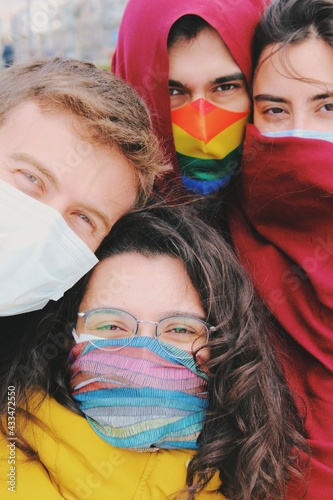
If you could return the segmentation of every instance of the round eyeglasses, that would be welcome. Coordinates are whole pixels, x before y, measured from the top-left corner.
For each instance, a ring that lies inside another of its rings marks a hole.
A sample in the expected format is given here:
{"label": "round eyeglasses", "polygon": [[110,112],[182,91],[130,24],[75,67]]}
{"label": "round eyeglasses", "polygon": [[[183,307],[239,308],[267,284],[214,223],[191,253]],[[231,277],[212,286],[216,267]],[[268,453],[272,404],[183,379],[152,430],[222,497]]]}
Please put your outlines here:
{"label": "round eyeglasses", "polygon": [[145,323],[155,325],[155,336],[159,341],[176,347],[186,351],[192,351],[203,346],[207,343],[210,333],[216,330],[216,328],[202,320],[194,317],[181,315],[176,315],[164,318],[156,322],[144,320],[139,320],[129,313],[120,309],[106,308],[102,308],[79,312],[78,316],[83,318],[84,324],[84,332],[97,338],[114,339],[128,338],[130,343],[131,339],[137,336],[140,323]]}

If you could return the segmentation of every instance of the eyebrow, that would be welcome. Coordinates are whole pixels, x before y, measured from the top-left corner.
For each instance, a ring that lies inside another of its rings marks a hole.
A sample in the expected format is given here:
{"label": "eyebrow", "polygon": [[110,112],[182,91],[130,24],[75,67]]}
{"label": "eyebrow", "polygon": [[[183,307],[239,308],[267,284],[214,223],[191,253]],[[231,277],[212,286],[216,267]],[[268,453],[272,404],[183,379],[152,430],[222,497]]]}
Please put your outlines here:
{"label": "eyebrow", "polygon": [[216,78],[212,83],[215,84],[220,84],[227,83],[234,80],[240,80],[245,81],[245,76],[242,72],[239,72],[235,73]]}
{"label": "eyebrow", "polygon": [[[268,94],[259,94],[253,98],[255,102],[261,102],[266,101],[278,103],[290,103],[290,101],[281,97],[275,96]],[[326,93],[318,94],[309,98],[308,101],[310,102],[314,102],[326,99],[327,98],[333,97],[333,92],[328,92]]]}
{"label": "eyebrow", "polygon": [[174,316],[180,316],[191,317],[195,318],[199,320],[206,321],[206,318],[201,315],[202,314],[191,313],[187,311],[178,311],[173,310],[167,312],[163,315],[163,319],[166,318]]}
{"label": "eyebrow", "polygon": [[175,80],[169,80],[168,84],[170,88],[171,87],[175,87],[180,88],[185,90],[188,88],[180,82]]}
{"label": "eyebrow", "polygon": [[[246,81],[245,79],[245,75],[241,72],[237,72],[232,74],[219,77],[215,79],[211,82],[213,85],[216,85],[230,82],[231,81],[237,80]],[[171,87],[176,87],[185,90],[189,87],[183,84],[179,81],[173,80],[169,80],[168,84],[170,88]]]}
{"label": "eyebrow", "polygon": [[256,96],[254,96],[254,101],[258,102],[267,101],[278,103],[286,103],[290,102],[286,99],[268,94],[259,94]]}
{"label": "eyebrow", "polygon": [[13,153],[11,156],[12,159],[24,162],[34,166],[39,171],[46,176],[53,186],[59,188],[59,185],[56,179],[44,164],[43,164],[33,156],[29,154],[25,153]]}
{"label": "eyebrow", "polygon": [[333,97],[333,92],[326,92],[328,93],[324,93],[316,95],[312,98],[310,99],[313,101],[317,101],[332,97]]}
{"label": "eyebrow", "polygon": [[[11,156],[12,159],[24,162],[32,165],[43,174],[44,174],[53,186],[58,189],[61,190],[59,183],[55,177],[44,164],[31,155],[26,153],[13,153]],[[100,219],[107,233],[110,231],[111,226],[111,222],[108,216],[97,208],[89,204],[90,205],[81,205],[84,210],[86,210]]]}

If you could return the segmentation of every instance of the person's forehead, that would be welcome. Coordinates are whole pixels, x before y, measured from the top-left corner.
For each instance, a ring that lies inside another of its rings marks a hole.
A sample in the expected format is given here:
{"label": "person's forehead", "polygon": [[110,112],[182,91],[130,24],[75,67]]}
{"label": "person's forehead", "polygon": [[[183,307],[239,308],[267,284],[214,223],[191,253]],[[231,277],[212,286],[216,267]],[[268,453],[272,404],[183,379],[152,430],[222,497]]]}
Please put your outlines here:
{"label": "person's forehead", "polygon": [[147,310],[153,308],[166,312],[169,307],[181,304],[193,304],[201,309],[201,302],[189,278],[182,261],[177,258],[167,255],[145,256],[134,251],[110,256],[101,261],[95,268],[90,279],[86,294],[82,302],[85,308],[113,305],[123,309],[127,304],[133,304],[133,312],[140,314],[141,309]]}
{"label": "person's forehead", "polygon": [[262,52],[255,75],[256,80],[264,68],[267,73],[268,69],[272,73],[276,73],[287,78],[303,78],[316,79],[328,83],[333,83],[333,48],[323,41],[319,39],[311,38],[296,44],[276,44],[267,46]]}
{"label": "person's forehead", "polygon": [[195,75],[199,79],[203,77],[214,80],[218,78],[234,72],[241,72],[241,71],[231,54],[228,48],[218,33],[214,30],[206,27],[197,37],[191,40],[178,40],[169,50],[169,79],[179,79],[184,83],[190,83],[190,79]]}
{"label": "person's forehead", "polygon": [[209,26],[204,28],[194,37],[190,39],[180,38],[176,40],[168,50],[169,58],[174,54],[185,53],[189,54],[194,53],[201,51],[205,51],[209,46],[210,50],[206,55],[208,56],[213,50],[218,50],[231,54],[226,44],[223,39],[217,31],[213,27]]}

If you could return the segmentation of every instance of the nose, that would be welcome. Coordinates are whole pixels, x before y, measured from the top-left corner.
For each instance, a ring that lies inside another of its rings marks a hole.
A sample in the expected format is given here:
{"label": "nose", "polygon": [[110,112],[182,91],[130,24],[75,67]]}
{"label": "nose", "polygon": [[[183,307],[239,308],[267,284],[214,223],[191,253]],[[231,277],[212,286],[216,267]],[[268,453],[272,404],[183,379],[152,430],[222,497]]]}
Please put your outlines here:
{"label": "nose", "polygon": [[48,205],[56,210],[64,219],[66,218],[67,210],[67,205],[66,200],[65,200],[59,195],[55,195],[55,196],[44,201],[48,204]]}
{"label": "nose", "polygon": [[156,337],[158,323],[157,322],[149,321],[141,320],[143,321],[138,321],[138,325],[137,336],[143,336],[152,337],[152,338]]}
{"label": "nose", "polygon": [[198,90],[198,91],[193,92],[191,96],[191,102],[198,101],[196,100],[201,99],[208,100],[206,96],[204,91],[202,91]]}
{"label": "nose", "polygon": [[311,125],[310,120],[306,112],[302,111],[297,111],[293,114],[292,127],[294,129],[300,129],[302,130],[311,129]]}

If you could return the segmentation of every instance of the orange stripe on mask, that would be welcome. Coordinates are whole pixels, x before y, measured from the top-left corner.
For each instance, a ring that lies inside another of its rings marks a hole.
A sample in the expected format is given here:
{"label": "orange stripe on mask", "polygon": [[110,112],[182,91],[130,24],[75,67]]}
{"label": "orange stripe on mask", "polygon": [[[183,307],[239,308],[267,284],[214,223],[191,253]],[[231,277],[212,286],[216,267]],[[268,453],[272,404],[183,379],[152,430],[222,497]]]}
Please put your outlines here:
{"label": "orange stripe on mask", "polygon": [[175,124],[172,125],[175,148],[177,152],[190,157],[205,159],[221,159],[225,157],[238,147],[243,142],[245,126],[248,120],[248,113],[246,116],[234,123],[224,130],[221,131],[207,143],[197,139]]}
{"label": "orange stripe on mask", "polygon": [[235,112],[220,108],[201,98],[180,108],[171,111],[171,120],[173,125],[176,125],[182,129],[188,134],[194,138],[205,143],[207,143],[224,130],[245,117],[248,117],[249,112]]}

